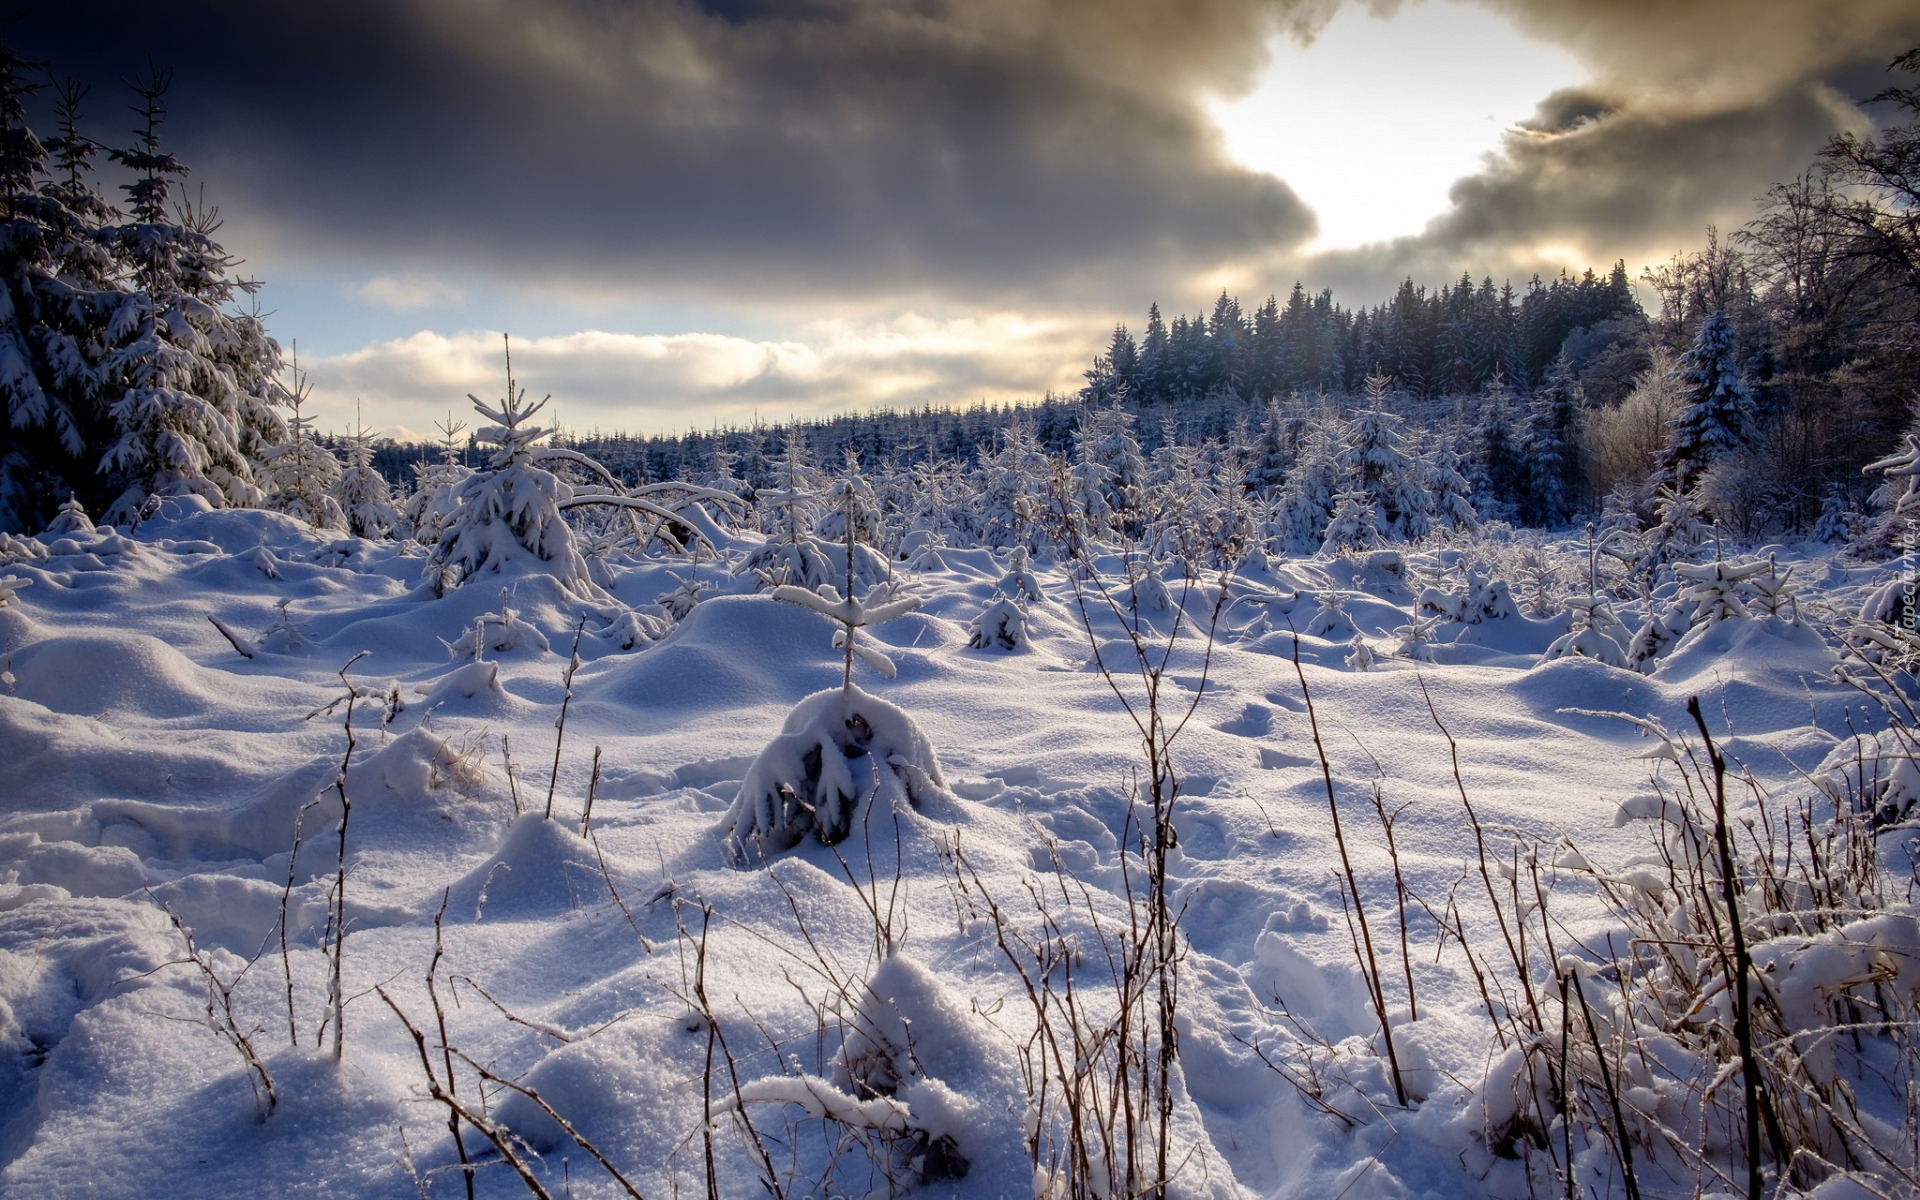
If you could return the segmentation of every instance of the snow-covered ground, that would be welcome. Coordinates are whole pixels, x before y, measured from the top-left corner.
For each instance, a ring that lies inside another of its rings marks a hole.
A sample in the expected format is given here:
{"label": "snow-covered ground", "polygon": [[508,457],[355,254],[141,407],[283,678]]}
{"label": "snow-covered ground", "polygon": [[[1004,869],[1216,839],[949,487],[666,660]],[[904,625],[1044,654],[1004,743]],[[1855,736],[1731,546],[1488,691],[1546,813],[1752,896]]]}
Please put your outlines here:
{"label": "snow-covered ground", "polygon": [[[518,1142],[528,1172],[554,1196],[627,1193],[528,1096],[475,1071],[536,1091],[648,1199],[706,1193],[709,1152],[718,1196],[759,1196],[770,1173],[786,1197],[920,1193],[1023,1200],[1036,1192],[1022,1064],[1032,1009],[996,940],[985,896],[1017,927],[1119,909],[1121,850],[1147,759],[1122,701],[1142,702],[1123,613],[1090,604],[1090,633],[1061,564],[1037,560],[1024,645],[969,647],[970,624],[1003,596],[1008,560],[985,550],[929,550],[899,576],[919,609],[863,632],[898,668],[890,680],[855,662],[855,683],[910,716],[938,755],[938,777],[863,807],[837,847],[808,838],[763,862],[729,847],[725,817],[753,763],[799,701],[843,682],[830,619],[726,575],[752,538],[696,569],[716,586],[657,642],[531,573],[434,595],[420,584],[423,560],[388,544],[317,537],[291,518],[171,502],[133,533],[71,531],[0,560],[19,586],[0,627],[0,1191],[17,1196],[464,1195],[447,1117],[398,1010],[426,1034],[430,1069]],[[1408,1019],[1392,863],[1371,796],[1379,788],[1408,892],[1497,943],[1445,734],[1458,740],[1460,778],[1499,860],[1539,849],[1557,927],[1586,945],[1617,926],[1567,852],[1613,868],[1650,853],[1650,776],[1677,777],[1618,711],[1689,732],[1692,696],[1738,771],[1787,796],[1851,733],[1885,727],[1880,707],[1834,677],[1835,651],[1810,619],[1735,618],[1691,637],[1649,674],[1543,652],[1570,630],[1568,614],[1432,622],[1405,652],[1418,588],[1465,551],[1249,568],[1233,580],[1208,654],[1214,582],[1193,588],[1163,676],[1162,709],[1192,716],[1173,744],[1176,845],[1168,870],[1181,925],[1173,1194],[1278,1197],[1522,1194],[1554,1190],[1551,1152],[1495,1146],[1484,1080],[1500,1052],[1473,971],[1417,902],[1409,920],[1417,1020]],[[1350,934],[1326,788],[1295,663],[1296,645],[1373,930],[1410,1097],[1397,1103]],[[1800,612],[1849,611],[1894,571],[1781,550],[1803,588]],[[207,974],[188,960],[183,926],[223,982],[276,1099],[270,1116],[241,1051],[210,1022]],[[345,790],[342,1058],[333,1058],[327,942]],[[612,594],[645,607],[689,571],[685,557],[614,564]],[[525,1195],[529,1187],[468,1124],[478,1195]],[[1176,622],[1152,585],[1135,588],[1140,633],[1157,648]],[[426,982],[433,967],[450,1041],[466,1060],[444,1055]],[[1281,1068],[1323,1071],[1324,1112]],[[1647,1194],[1695,1194],[1696,1177],[1643,1177]],[[1124,608],[1124,562],[1095,559]],[[760,1146],[742,1138],[731,1108],[744,1100]],[[1118,694],[1095,668],[1093,646],[1118,670]],[[1586,1188],[1618,1187],[1592,1155]],[[1560,547],[1562,571],[1585,577],[1585,557]],[[1349,629],[1321,602],[1340,591]],[[591,780],[591,841],[579,836]]]}

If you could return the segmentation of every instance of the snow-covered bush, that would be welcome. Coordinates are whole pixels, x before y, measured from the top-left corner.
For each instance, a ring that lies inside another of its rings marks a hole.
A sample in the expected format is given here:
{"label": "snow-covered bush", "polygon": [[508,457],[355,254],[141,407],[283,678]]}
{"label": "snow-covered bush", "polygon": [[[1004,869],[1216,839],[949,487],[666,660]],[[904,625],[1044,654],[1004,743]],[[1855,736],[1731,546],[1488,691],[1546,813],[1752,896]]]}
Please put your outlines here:
{"label": "snow-covered bush", "polygon": [[1007,573],[996,583],[996,592],[1000,595],[1011,599],[1040,602],[1043,598],[1037,575],[1031,570],[1030,557],[1024,546],[1015,546],[1009,556]]}
{"label": "snow-covered bush", "polygon": [[[859,642],[860,632],[918,609],[920,598],[910,595],[869,605],[824,583],[818,591],[787,585],[774,588],[772,599],[805,607],[839,624],[832,644],[843,652],[843,686],[806,697],[791,711],[779,736],[762,750],[747,773],[723,823],[725,844],[737,862],[786,850],[810,833],[828,845],[846,838],[862,802],[915,805],[944,786],[931,744],[904,711],[857,688],[852,679],[855,660],[887,678],[895,674],[894,662],[883,653]],[[850,561],[856,543],[845,544]]]}
{"label": "snow-covered bush", "polygon": [[1753,614],[1746,602],[1752,590],[1750,584],[1754,578],[1772,573],[1772,565],[1764,560],[1744,563],[1677,564],[1674,572],[1683,585],[1677,597],[1678,602],[1690,608],[1692,629],[1710,628],[1721,621],[1752,618]]}
{"label": "snow-covered bush", "polygon": [[969,626],[969,646],[976,649],[993,648],[1010,651],[1021,649],[1030,644],[1026,612],[1020,600],[1004,596],[993,601],[975,617]]}
{"label": "snow-covered bush", "polygon": [[1449,593],[1435,586],[1422,589],[1418,597],[1417,612],[1440,616],[1447,620],[1474,626],[1488,620],[1502,620],[1516,615],[1517,609],[1505,580],[1491,579],[1484,569],[1470,567],[1465,572],[1462,591]]}
{"label": "snow-covered bush", "polygon": [[1349,489],[1339,493],[1320,548],[1321,554],[1330,556],[1349,551],[1367,551],[1379,548],[1384,544],[1381,518],[1368,493],[1359,489]]}
{"label": "snow-covered bush", "polygon": [[[681,483],[647,485],[630,494],[616,490],[616,482],[604,466],[575,450],[538,445],[554,431],[530,423],[550,397],[528,407],[525,390],[515,387],[509,356],[507,396],[494,408],[469,395],[476,411],[497,423],[480,428],[474,440],[494,448],[486,467],[475,471],[454,486],[454,510],[446,516],[430,560],[431,582],[441,591],[484,575],[550,574],[564,590],[582,599],[598,599],[598,591],[564,515],[571,508],[601,505],[655,517],[665,526],[680,523],[679,513],[649,497],[663,492],[724,504],[736,503],[733,497]],[[545,466],[564,463],[586,470],[601,479],[603,487],[579,490]],[[689,527],[694,538],[707,541],[697,528]]]}
{"label": "snow-covered bush", "polygon": [[1310,636],[1335,638],[1352,635],[1356,630],[1345,606],[1347,595],[1336,589],[1326,589],[1317,594],[1315,611],[1302,632]]}
{"label": "snow-covered bush", "polygon": [[403,524],[394,507],[386,480],[372,466],[373,431],[361,428],[347,437],[347,462],[331,486],[331,495],[345,519],[345,526],[353,536],[372,539],[385,539]]}
{"label": "snow-covered bush", "polygon": [[1633,637],[1614,613],[1608,598],[1595,596],[1577,596],[1567,600],[1571,616],[1571,630],[1550,644],[1542,656],[1542,663],[1573,656],[1590,658],[1623,669],[1629,667],[1628,645]]}
{"label": "snow-covered bush", "polygon": [[44,538],[48,540],[61,537],[92,537],[98,532],[98,528],[77,499],[71,496],[61,506],[43,532]]}
{"label": "snow-covered bush", "polygon": [[780,734],[757,755],[723,821],[725,844],[737,863],[762,859],[791,847],[810,834],[829,845],[850,834],[862,805],[917,806],[944,786],[937,759],[928,739],[901,709],[849,683],[808,696],[790,711]]}
{"label": "snow-covered bush", "polygon": [[446,643],[450,657],[457,660],[482,658],[487,650],[500,655],[525,649],[539,655],[550,652],[550,642],[539,629],[522,618],[511,605],[511,589],[502,588],[499,611],[481,614],[454,642]]}

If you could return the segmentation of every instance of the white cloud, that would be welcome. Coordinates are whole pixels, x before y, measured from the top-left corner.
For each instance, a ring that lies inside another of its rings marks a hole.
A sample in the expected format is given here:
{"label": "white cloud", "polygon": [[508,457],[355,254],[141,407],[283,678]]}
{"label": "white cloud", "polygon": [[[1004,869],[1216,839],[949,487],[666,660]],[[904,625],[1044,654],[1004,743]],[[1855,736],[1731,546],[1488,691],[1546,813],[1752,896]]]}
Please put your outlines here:
{"label": "white cloud", "polygon": [[411,311],[442,305],[458,305],[465,299],[460,289],[431,275],[407,274],[375,276],[353,289],[353,294],[364,303],[398,311]]}
{"label": "white cloud", "polygon": [[[1013,314],[941,319],[910,315],[884,322],[831,321],[805,326],[790,340],[759,340],[714,333],[638,334],[593,330],[512,342],[515,380],[534,397],[550,394],[568,427],[650,433],[849,411],[1037,399],[1046,389],[1071,390],[1092,351],[1086,321],[1034,318]],[[389,432],[426,428],[452,408],[457,418],[469,410],[468,392],[491,401],[506,387],[500,334],[422,332],[312,362],[316,407],[324,424],[343,419],[356,399],[364,402],[368,423]]]}

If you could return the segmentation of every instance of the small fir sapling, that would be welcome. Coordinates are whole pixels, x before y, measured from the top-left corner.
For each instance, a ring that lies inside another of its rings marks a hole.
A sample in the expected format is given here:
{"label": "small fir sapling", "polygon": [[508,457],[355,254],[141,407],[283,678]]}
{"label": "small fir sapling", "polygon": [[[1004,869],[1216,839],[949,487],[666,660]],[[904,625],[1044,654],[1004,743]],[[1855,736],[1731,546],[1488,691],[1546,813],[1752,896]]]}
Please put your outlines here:
{"label": "small fir sapling", "polygon": [[[896,673],[891,659],[858,641],[860,632],[918,609],[920,598],[910,596],[870,605],[855,597],[855,542],[849,539],[845,547],[844,594],[828,583],[816,591],[786,584],[773,590],[773,599],[810,609],[839,624],[832,644],[843,651],[843,685],[805,698],[789,713],[780,735],[767,745],[751,765],[723,822],[725,844],[736,861],[745,862],[790,848],[809,832],[828,845],[849,835],[862,800],[878,804],[915,806],[944,786],[931,743],[902,710],[861,690],[852,680],[855,659],[889,679]],[[834,497],[850,508],[857,500],[856,490],[842,483]]]}
{"label": "small fir sapling", "polygon": [[1336,589],[1326,589],[1316,597],[1316,609],[1303,631],[1307,636],[1328,637],[1350,636],[1355,633],[1355,627],[1345,606],[1346,594]]}
{"label": "small fir sapling", "polygon": [[415,542],[430,547],[436,545],[448,518],[457,507],[456,495],[459,484],[473,472],[460,459],[458,435],[466,430],[466,423],[453,420],[449,411],[447,421],[434,423],[440,432],[441,461],[414,463],[415,489],[407,498],[401,514]]}
{"label": "small fir sapling", "polygon": [[[564,515],[569,509],[604,505],[654,516],[664,529],[679,524],[679,513],[649,497],[664,491],[725,505],[738,503],[732,496],[682,483],[646,485],[627,495],[610,489],[616,482],[606,468],[586,455],[567,448],[538,445],[554,431],[530,423],[551,397],[529,406],[513,378],[509,346],[507,358],[507,394],[496,409],[469,395],[476,411],[497,423],[480,428],[474,440],[494,448],[487,465],[461,481],[455,490],[455,504],[431,556],[429,570],[438,591],[460,585],[482,574],[541,573],[551,575],[567,593],[589,601],[601,599]],[[570,464],[600,477],[606,488],[577,489],[546,466],[561,463]],[[689,527],[696,540],[708,541],[698,529]]]}
{"label": "small fir sapling", "polygon": [[1781,570],[1776,562],[1769,556],[1766,571],[1753,575],[1745,581],[1751,600],[1751,607],[1756,614],[1783,619],[1794,625],[1799,625],[1798,598],[1800,587],[1792,581],[1793,567]]}
{"label": "small fir sapling", "polygon": [[356,431],[346,437],[347,463],[333,483],[330,493],[345,517],[346,528],[352,536],[377,540],[388,538],[402,523],[400,515],[394,508],[390,491],[385,479],[372,466],[374,431],[358,425]]}
{"label": "small fir sapling", "polygon": [[548,653],[551,649],[549,641],[537,627],[521,618],[512,605],[512,589],[502,587],[500,594],[500,611],[480,614],[464,631],[461,637],[450,643],[442,641],[453,660],[480,659],[486,649],[502,655],[524,649],[536,655]]}
{"label": "small fir sapling", "polygon": [[[774,465],[778,487],[759,490],[754,499],[769,533],[767,541],[748,554],[734,571],[738,576],[755,578],[761,591],[790,585],[812,590],[842,575],[828,546],[806,530],[816,505],[830,498],[816,494],[820,477],[801,434],[793,429],[786,448]],[[859,535],[876,531],[877,525],[869,516],[873,498],[864,481],[854,480],[853,516],[844,512],[817,518],[838,533],[847,521],[856,536],[846,544],[853,548],[856,581],[869,585],[885,578],[889,570],[886,560]],[[837,486],[832,496],[841,495]]]}
{"label": "small fir sapling", "polygon": [[1671,651],[1693,626],[1693,610],[1691,602],[1676,599],[1674,603],[1658,608],[1650,597],[1647,603],[1648,615],[1628,645],[1628,666],[1643,673],[1652,673],[1661,658]]}
{"label": "small fir sapling", "polygon": [[1321,554],[1329,556],[1352,550],[1367,551],[1377,549],[1384,545],[1379,514],[1370,495],[1360,489],[1349,489],[1339,493],[1319,549]]}
{"label": "small fir sapling", "polygon": [[1725,621],[1750,619],[1755,615],[1747,603],[1753,592],[1752,580],[1772,573],[1772,564],[1765,560],[1736,564],[1723,561],[1701,564],[1676,564],[1674,571],[1682,586],[1676,598],[1676,608],[1684,606],[1688,614],[1687,635],[1709,629]]}
{"label": "small fir sapling", "polygon": [[1421,617],[1416,613],[1407,624],[1394,628],[1393,633],[1398,640],[1393,650],[1394,657],[1406,658],[1418,662],[1432,662],[1431,647],[1436,629],[1443,619],[1438,616]]}
{"label": "small fir sapling", "polygon": [[62,504],[43,532],[42,537],[47,540],[63,537],[93,537],[99,530],[77,498],[70,494],[68,500]]}
{"label": "small fir sapling", "polygon": [[1661,574],[1671,570],[1673,564],[1692,560],[1713,536],[1712,526],[1703,515],[1704,502],[1697,486],[1686,490],[1663,484],[1658,490],[1655,506],[1656,523],[1643,537],[1644,548],[1637,572],[1651,581],[1656,581]]}
{"label": "small fir sapling", "polygon": [[1037,576],[1030,568],[1030,554],[1024,546],[1015,546],[1010,553],[1007,573],[996,583],[996,593],[1010,599],[1038,602],[1044,600]]}
{"label": "small fir sapling", "polygon": [[21,590],[32,585],[34,581],[28,578],[10,575],[0,575],[0,610],[17,601],[17,593]]}
{"label": "small fir sapling", "polygon": [[1460,592],[1448,593],[1437,587],[1426,587],[1419,593],[1418,610],[1422,613],[1443,616],[1446,620],[1474,626],[1488,620],[1500,620],[1516,616],[1517,609],[1506,581],[1489,579],[1487,572],[1477,568],[1468,568],[1464,575],[1464,586]]}
{"label": "small fir sapling", "polygon": [[1174,612],[1178,607],[1178,603],[1158,568],[1148,562],[1131,561],[1127,565],[1129,582],[1125,597],[1125,606],[1131,614],[1166,614]]}
{"label": "small fir sapling", "polygon": [[1567,601],[1572,621],[1570,630],[1550,644],[1542,656],[1542,663],[1572,656],[1590,658],[1614,667],[1628,668],[1631,636],[1612,611],[1610,601],[1601,596],[1575,596]]}
{"label": "small fir sapling", "polygon": [[1311,434],[1281,493],[1276,516],[1274,536],[1289,554],[1310,555],[1319,550],[1325,539],[1340,488],[1340,473],[1331,432],[1322,426]]}
{"label": "small fir sapling", "polygon": [[301,412],[312,387],[298,366],[297,343],[290,369],[290,385],[287,389],[292,416],[286,420],[290,435],[287,441],[263,452],[260,472],[266,488],[265,506],[322,530],[347,530],[348,520],[333,492],[341,474],[341,465],[332,452],[313,437],[314,419]]}
{"label": "small fir sapling", "polygon": [[685,619],[713,585],[698,578],[697,569],[683,576],[676,572],[668,571],[668,576],[675,581],[675,587],[659,595],[656,602],[665,610],[669,618],[676,623]]}
{"label": "small fir sapling", "polygon": [[1030,636],[1027,626],[1027,614],[1021,600],[1011,597],[1003,596],[994,600],[969,624],[969,648],[1014,651],[1030,645]]}
{"label": "small fir sapling", "polygon": [[[1430,527],[1431,502],[1414,459],[1403,450],[1399,417],[1386,411],[1392,379],[1376,374],[1366,379],[1366,407],[1353,415],[1344,428],[1339,459],[1346,490],[1362,493],[1374,516],[1375,528],[1382,539],[1394,541],[1412,540],[1425,536]],[[1339,522],[1338,508],[1333,521]]]}
{"label": "small fir sapling", "polygon": [[1472,485],[1463,472],[1460,455],[1442,444],[1421,457],[1419,469],[1422,483],[1428,493],[1434,526],[1462,534],[1477,532],[1480,525],[1479,515],[1471,503]]}

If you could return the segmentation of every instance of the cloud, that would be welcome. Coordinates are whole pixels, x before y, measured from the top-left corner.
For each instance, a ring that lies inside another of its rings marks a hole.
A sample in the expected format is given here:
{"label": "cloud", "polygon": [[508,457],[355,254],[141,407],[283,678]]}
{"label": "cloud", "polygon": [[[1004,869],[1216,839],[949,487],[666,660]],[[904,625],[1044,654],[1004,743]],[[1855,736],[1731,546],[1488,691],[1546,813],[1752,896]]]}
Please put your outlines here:
{"label": "cloud", "polygon": [[[515,377],[534,396],[551,394],[566,425],[664,433],[714,423],[733,424],[883,407],[901,408],[1035,399],[1046,390],[1076,386],[1086,332],[1080,322],[1002,314],[983,318],[936,320],[910,315],[882,323],[820,322],[793,340],[761,340],[711,333],[645,335],[591,330],[512,342]],[[451,409],[457,419],[469,410],[468,392],[492,401],[505,389],[502,343],[498,333],[419,333],[315,361],[309,366],[322,426],[341,419],[362,400],[369,423],[390,431],[426,428]]]}
{"label": "cloud", "polygon": [[896,297],[1097,294],[1130,272],[1177,274],[1311,236],[1312,218],[1282,181],[1229,163],[1199,102],[1200,89],[1250,82],[1283,15],[1255,0],[1195,0],[1175,13],[1147,0],[974,0],[953,6],[854,0],[701,6],[676,0],[469,4],[443,0],[344,0],[317,6],[218,0],[165,11],[129,0],[98,0],[81,13],[49,4],[8,33],[23,48],[96,82],[95,105],[111,112],[119,80],[155,60],[176,70],[167,135],[250,224],[267,226],[277,253],[394,262],[422,271],[451,260],[532,282],[571,278],[738,296],[878,295]]}
{"label": "cloud", "polygon": [[1532,272],[1626,260],[1636,268],[1702,242],[1707,224],[1737,228],[1753,215],[1756,200],[1770,187],[1809,168],[1821,147],[1838,132],[1869,132],[1869,119],[1855,103],[1892,82],[1884,69],[1893,55],[1920,43],[1920,10],[1904,0],[1811,4],[1796,0],[1702,0],[1687,5],[1635,0],[1478,0],[1515,20],[1525,31],[1573,51],[1592,74],[1588,83],[1544,97],[1534,119],[1511,131],[1483,171],[1454,183],[1451,207],[1420,235],[1325,256],[1307,265],[1328,283],[1375,296],[1407,275],[1433,284],[1469,271],[1522,279]]}
{"label": "cloud", "polygon": [[[1861,120],[1851,102],[1885,85],[1885,61],[1920,40],[1920,10],[1906,0],[1473,0],[1577,57],[1591,78],[1549,98],[1482,171],[1455,183],[1452,209],[1419,236],[1310,259],[1314,219],[1283,181],[1231,163],[1205,104],[1256,84],[1276,34],[1311,39],[1342,0],[802,0],[482,0],[338,0],[321,6],[208,0],[181,9],[117,0],[45,6],[7,30],[11,43],[93,83],[94,136],[115,141],[120,80],[156,61],[177,71],[166,135],[229,213],[230,233],[265,274],[312,263],[371,280],[359,298],[393,308],[443,299],[421,282],[450,278],[537,295],[687,307],[760,321],[819,354],[821,330],[795,333],[796,315],[1093,313],[1061,365],[1083,362],[1114,313],[1205,304],[1223,282],[1252,295],[1305,281],[1338,288],[1345,302],[1377,299],[1405,273],[1431,283],[1467,271],[1519,278],[1569,262],[1645,261],[1697,242],[1707,221],[1738,225],[1767,186],[1800,170],[1828,136]],[[684,385],[688,396],[814,404],[797,366],[784,362],[730,389]],[[963,396],[1005,359],[954,356],[947,393]],[[669,357],[676,367],[738,355],[688,343]],[[1450,47],[1436,44],[1426,86],[1447,87]],[[937,385],[893,383],[880,394],[934,395]],[[1304,106],[1342,104],[1324,89],[1297,97]]]}
{"label": "cloud", "polygon": [[465,299],[460,289],[431,275],[377,275],[352,289],[352,294],[365,303],[400,312],[410,311],[442,305],[458,305]]}

